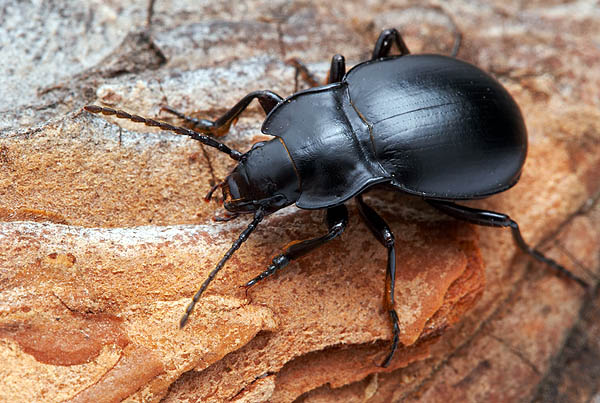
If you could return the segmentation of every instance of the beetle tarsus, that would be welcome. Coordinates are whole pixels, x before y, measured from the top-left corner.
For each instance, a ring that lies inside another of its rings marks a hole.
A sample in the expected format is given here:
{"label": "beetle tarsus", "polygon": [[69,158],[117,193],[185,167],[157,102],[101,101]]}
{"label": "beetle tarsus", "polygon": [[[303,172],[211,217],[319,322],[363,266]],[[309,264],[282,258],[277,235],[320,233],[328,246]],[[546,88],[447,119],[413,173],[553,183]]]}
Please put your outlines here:
{"label": "beetle tarsus", "polygon": [[239,213],[232,213],[226,210],[225,210],[222,215],[215,215],[212,219],[216,222],[228,222],[235,219],[239,217]]}
{"label": "beetle tarsus", "polygon": [[585,289],[590,289],[590,284],[562,266],[552,259],[547,257],[536,249],[528,245],[524,240],[521,234],[518,224],[507,215],[491,211],[472,208],[445,201],[426,199],[432,206],[449,215],[455,218],[470,222],[477,225],[496,227],[510,227],[515,242],[520,249],[537,260],[547,265],[559,274],[564,276],[576,282]]}
{"label": "beetle tarsus", "polygon": [[392,346],[390,351],[387,356],[380,366],[384,368],[388,367],[398,347],[399,343],[399,320],[397,314],[395,310],[388,311],[390,318],[391,323],[392,321],[393,331]]}
{"label": "beetle tarsus", "polygon": [[276,271],[286,267],[290,263],[290,259],[285,253],[277,256],[272,260],[272,264],[268,266],[268,268],[260,274],[245,284],[243,287],[247,288],[247,289],[253,286],[260,281],[275,273]]}
{"label": "beetle tarsus", "polygon": [[385,296],[384,301],[390,317],[393,331],[392,345],[391,350],[388,356],[382,364],[383,368],[388,366],[394,354],[398,347],[399,339],[399,332],[398,317],[395,308],[395,281],[396,267],[395,244],[394,236],[389,226],[377,212],[365,203],[361,195],[356,197],[359,213],[375,237],[388,250],[388,260],[385,283]]}
{"label": "beetle tarsus", "polygon": [[163,105],[159,110],[167,112],[183,120],[184,120],[194,126],[198,126],[202,124],[200,119],[191,117],[184,114],[166,105]]}
{"label": "beetle tarsus", "polygon": [[523,238],[518,225],[514,220],[510,220],[510,226],[514,240],[521,250],[535,258],[537,260],[544,263],[554,270],[558,275],[566,277],[573,281],[577,282],[582,287],[587,290],[591,289],[590,284],[565,268],[554,260],[544,255],[540,252],[526,243]]}
{"label": "beetle tarsus", "polygon": [[248,282],[243,286],[247,289],[275,273],[277,271],[287,266],[290,262],[303,256],[341,235],[345,229],[348,221],[348,211],[344,204],[327,209],[326,221],[329,229],[327,234],[323,236],[299,242],[294,242],[286,248],[282,254],[278,255],[272,259],[272,264],[263,272]]}
{"label": "beetle tarsus", "polygon": [[180,320],[179,327],[180,329],[184,329],[183,328],[187,322],[188,318],[189,318],[189,314],[185,313]]}

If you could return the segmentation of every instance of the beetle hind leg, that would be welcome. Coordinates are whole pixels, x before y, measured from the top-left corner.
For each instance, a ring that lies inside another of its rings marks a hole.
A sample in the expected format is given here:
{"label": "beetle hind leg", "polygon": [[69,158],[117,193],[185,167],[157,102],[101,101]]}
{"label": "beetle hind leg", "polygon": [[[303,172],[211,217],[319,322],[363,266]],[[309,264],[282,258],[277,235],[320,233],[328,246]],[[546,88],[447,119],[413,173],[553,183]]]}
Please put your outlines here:
{"label": "beetle hind leg", "polygon": [[348,211],[344,205],[341,205],[327,209],[327,222],[329,231],[326,235],[316,238],[290,244],[283,253],[273,258],[272,263],[265,271],[245,284],[244,287],[249,288],[273,274],[277,271],[285,267],[292,261],[307,254],[317,248],[334,239],[342,234],[348,222]]}
{"label": "beetle hind leg", "polygon": [[518,224],[507,215],[500,213],[458,205],[452,202],[426,199],[428,203],[437,209],[455,218],[463,220],[478,225],[496,227],[510,227],[515,242],[520,249],[537,260],[546,264],[559,274],[568,278],[576,282],[587,289],[591,286],[588,283],[552,259],[547,257],[537,250],[528,245],[524,240],[521,234]]}
{"label": "beetle hind leg", "polygon": [[391,349],[381,366],[386,367],[389,365],[399,344],[399,321],[395,306],[394,292],[396,267],[395,246],[394,237],[388,225],[379,214],[378,214],[362,200],[362,195],[356,197],[360,214],[367,224],[369,228],[381,244],[387,248],[388,252],[388,263],[386,272],[385,289],[385,304],[392,324],[393,334]]}

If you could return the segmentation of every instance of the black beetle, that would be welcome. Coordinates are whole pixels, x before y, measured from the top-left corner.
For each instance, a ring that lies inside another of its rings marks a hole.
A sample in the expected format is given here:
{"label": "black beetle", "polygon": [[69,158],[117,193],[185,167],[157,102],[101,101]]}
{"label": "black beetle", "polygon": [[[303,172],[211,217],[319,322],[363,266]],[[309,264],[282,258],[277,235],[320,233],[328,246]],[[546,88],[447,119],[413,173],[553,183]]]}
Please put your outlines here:
{"label": "black beetle", "polygon": [[[296,259],[342,234],[348,221],[348,213],[344,203],[354,197],[361,215],[375,236],[389,250],[386,280],[386,305],[393,328],[392,348],[382,365],[388,366],[398,345],[399,327],[394,304],[395,260],[394,237],[388,225],[360,196],[364,191],[377,184],[388,184],[404,192],[422,197],[432,206],[453,217],[479,225],[511,228],[514,239],[522,250],[584,286],[586,282],[526,244],[521,236],[517,223],[504,214],[461,206],[454,201],[480,199],[509,189],[518,182],[527,152],[527,132],[519,107],[507,91],[492,77],[471,64],[441,55],[411,55],[400,35],[394,28],[382,32],[376,43],[371,60],[359,64],[346,73],[344,56],[335,55],[330,63],[329,84],[298,92],[285,99],[270,91],[251,92],[216,121],[193,119],[169,108],[164,109],[194,124],[195,131],[112,109],[95,106],[85,106],[89,112],[113,115],[189,136],[225,153],[239,162],[225,180],[212,188],[207,200],[218,187],[222,189],[225,207],[234,217],[241,213],[253,213],[254,219],[228,250],[194,296],[180,322],[183,327],[201,295],[218,272],[264,218],[268,214],[295,203],[300,209],[327,209],[326,219],[329,231],[326,235],[293,244],[275,258],[265,271],[244,286],[250,287]],[[258,99],[267,116],[262,126],[262,133],[274,136],[271,141],[257,143],[247,152],[242,154],[203,134],[223,134],[253,99]],[[397,45],[400,55],[389,56],[393,43]]]}

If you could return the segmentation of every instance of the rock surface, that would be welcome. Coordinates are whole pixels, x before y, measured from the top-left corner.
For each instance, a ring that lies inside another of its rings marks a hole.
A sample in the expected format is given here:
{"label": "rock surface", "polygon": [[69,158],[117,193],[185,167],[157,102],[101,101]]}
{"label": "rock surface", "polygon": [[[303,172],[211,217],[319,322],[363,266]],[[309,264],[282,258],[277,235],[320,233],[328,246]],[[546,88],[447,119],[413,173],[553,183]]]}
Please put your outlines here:
{"label": "rock surface", "polygon": [[[593,313],[598,311],[598,299],[517,252],[507,230],[473,227],[440,215],[418,199],[383,190],[369,192],[366,199],[387,219],[396,235],[399,271],[395,290],[403,345],[389,369],[376,366],[387,353],[391,331],[382,305],[386,253],[360,221],[353,202],[346,234],[246,293],[238,287],[262,271],[286,243],[324,233],[323,213],[287,208],[268,218],[213,282],[183,331],[176,324],[192,294],[247,223],[246,217],[223,225],[211,221],[219,205],[202,201],[213,177],[223,178],[232,167],[231,161],[184,138],[123,121],[88,115],[79,108],[90,102],[154,117],[164,103],[198,117],[216,117],[249,91],[266,88],[286,96],[294,90],[294,69],[283,62],[291,56],[304,60],[323,78],[332,54],[343,53],[350,64],[366,59],[381,28],[398,26],[412,52],[449,53],[459,32],[463,39],[458,56],[495,74],[519,102],[529,129],[530,151],[521,182],[511,190],[471,205],[508,213],[519,223],[527,240],[535,245],[545,240],[544,251],[595,285],[600,263],[600,107],[600,11],[593,1],[550,3],[495,2],[483,4],[459,1],[414,6],[407,2],[273,2],[258,0],[243,2],[155,2],[153,12],[146,1],[63,4],[9,2],[2,10],[0,79],[6,94],[0,101],[0,357],[0,401],[234,401],[238,402],[341,401],[546,401],[556,396],[585,402],[599,390],[594,378],[584,384],[570,373],[599,369],[580,352],[584,347],[599,352]],[[254,106],[239,121],[224,141],[241,150],[260,139],[261,112]]]}

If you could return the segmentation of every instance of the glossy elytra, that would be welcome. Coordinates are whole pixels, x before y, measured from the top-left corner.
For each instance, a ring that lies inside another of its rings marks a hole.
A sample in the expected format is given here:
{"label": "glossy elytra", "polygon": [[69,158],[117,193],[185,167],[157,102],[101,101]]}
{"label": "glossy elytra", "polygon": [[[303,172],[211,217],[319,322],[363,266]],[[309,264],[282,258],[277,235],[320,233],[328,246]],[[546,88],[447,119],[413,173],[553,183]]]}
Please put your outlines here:
{"label": "glossy elytra", "polygon": [[[253,213],[253,220],[224,255],[194,296],[180,322],[184,326],[201,295],[218,272],[267,215],[292,204],[302,209],[326,209],[327,234],[293,244],[275,258],[267,269],[244,286],[250,287],[302,256],[342,234],[349,219],[345,201],[355,198],[361,215],[374,235],[389,253],[385,285],[386,306],[393,330],[392,347],[382,364],[388,366],[398,345],[399,329],[394,300],[395,273],[396,269],[394,236],[384,219],[363,201],[361,194],[376,184],[388,184],[400,191],[421,197],[434,207],[453,217],[479,225],[510,228],[517,244],[523,251],[586,287],[584,281],[526,244],[521,236],[517,223],[504,214],[461,206],[454,201],[483,198],[506,190],[518,182],[527,152],[527,133],[521,112],[510,94],[493,78],[475,66],[451,57],[436,55],[411,55],[398,32],[394,28],[382,32],[376,43],[371,60],[359,64],[346,73],[344,57],[338,54],[332,58],[328,84],[296,93],[285,99],[270,91],[251,92],[216,121],[193,119],[169,108],[164,109],[194,124],[195,131],[112,109],[94,106],[84,107],[90,112],[114,115],[188,136],[225,153],[238,162],[234,170],[208,194],[207,199],[217,187],[222,189],[225,207],[233,218],[242,213]],[[254,99],[258,100],[267,115],[262,127],[262,133],[273,136],[272,140],[255,144],[245,153],[234,150],[209,136],[224,133]],[[393,43],[398,47],[399,55],[389,56]]]}

